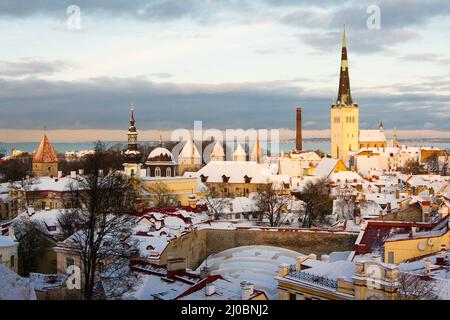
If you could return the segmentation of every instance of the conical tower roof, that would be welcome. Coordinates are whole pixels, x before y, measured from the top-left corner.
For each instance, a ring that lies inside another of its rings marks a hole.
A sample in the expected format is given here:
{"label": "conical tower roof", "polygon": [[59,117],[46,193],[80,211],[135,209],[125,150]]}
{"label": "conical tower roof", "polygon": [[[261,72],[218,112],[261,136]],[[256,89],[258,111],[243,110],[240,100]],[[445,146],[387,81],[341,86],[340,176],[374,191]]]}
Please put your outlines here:
{"label": "conical tower roof", "polygon": [[189,139],[186,143],[179,155],[179,157],[184,158],[201,158],[201,156],[192,139]]}
{"label": "conical tower roof", "polygon": [[225,157],[225,153],[221,143],[218,142],[220,141],[216,141],[212,151],[211,152],[211,158],[216,158]]}
{"label": "conical tower roof", "polygon": [[33,158],[33,162],[36,163],[53,163],[58,162],[57,155],[57,153],[52,146],[49,141],[47,136],[45,134],[42,140],[35,154],[34,152]]}
{"label": "conical tower roof", "polygon": [[245,156],[247,155],[241,144],[238,144],[238,145],[234,153],[233,152],[233,157],[236,156]]}
{"label": "conical tower roof", "polygon": [[259,139],[256,139],[255,145],[253,147],[251,154],[251,160],[254,161],[259,162],[260,160],[261,155],[260,144]]}

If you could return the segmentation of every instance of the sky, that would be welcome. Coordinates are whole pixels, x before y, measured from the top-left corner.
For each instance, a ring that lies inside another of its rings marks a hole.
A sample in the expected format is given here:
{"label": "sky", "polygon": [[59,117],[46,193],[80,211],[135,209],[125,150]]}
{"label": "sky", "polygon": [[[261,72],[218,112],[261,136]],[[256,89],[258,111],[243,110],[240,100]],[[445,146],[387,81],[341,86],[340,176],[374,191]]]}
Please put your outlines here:
{"label": "sky", "polygon": [[450,114],[450,7],[447,0],[332,1],[280,0],[70,0],[10,1],[0,0],[0,119],[0,141],[13,141],[19,128],[23,139],[40,140],[34,135],[45,128],[72,140],[84,132],[119,132],[127,129],[130,101],[135,100],[137,129],[151,132],[166,131],[182,128],[191,129],[195,120],[202,120],[204,128],[230,129],[237,128],[284,128],[290,130],[295,128],[295,106],[303,106],[303,127],[310,132],[326,132],[329,127],[329,108],[337,93],[343,24],[346,26],[352,96],[360,105],[360,128],[373,129],[383,120],[385,128],[422,135],[432,130],[448,137]]}

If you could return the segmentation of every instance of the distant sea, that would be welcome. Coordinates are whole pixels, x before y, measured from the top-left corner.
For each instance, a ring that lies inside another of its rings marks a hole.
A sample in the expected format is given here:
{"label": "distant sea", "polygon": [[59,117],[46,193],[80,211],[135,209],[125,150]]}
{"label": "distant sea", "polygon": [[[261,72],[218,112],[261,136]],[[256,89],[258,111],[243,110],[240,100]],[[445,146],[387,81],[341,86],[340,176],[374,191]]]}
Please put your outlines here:
{"label": "distant sea", "polygon": [[[90,150],[94,148],[94,143],[90,142],[78,142],[76,143],[53,143],[54,148],[60,153],[64,153],[68,151],[75,151]],[[13,149],[30,152],[30,153],[37,149],[39,143],[4,143],[0,142],[0,153],[10,154],[11,150]],[[404,140],[398,141],[402,144],[405,144],[409,146],[432,146],[448,150],[450,150],[450,141],[442,140],[431,140],[422,140],[418,141],[410,140]],[[326,139],[304,139],[303,144],[303,150],[315,150],[319,149],[327,153],[330,151],[330,141]],[[280,143],[279,146],[279,151],[284,152],[292,150],[295,148],[295,142],[287,140]],[[119,144],[126,146],[126,141],[111,141],[103,143],[108,147]],[[153,141],[144,141],[140,143],[147,143],[151,145],[155,145],[159,142]],[[266,148],[263,144],[261,148]]]}

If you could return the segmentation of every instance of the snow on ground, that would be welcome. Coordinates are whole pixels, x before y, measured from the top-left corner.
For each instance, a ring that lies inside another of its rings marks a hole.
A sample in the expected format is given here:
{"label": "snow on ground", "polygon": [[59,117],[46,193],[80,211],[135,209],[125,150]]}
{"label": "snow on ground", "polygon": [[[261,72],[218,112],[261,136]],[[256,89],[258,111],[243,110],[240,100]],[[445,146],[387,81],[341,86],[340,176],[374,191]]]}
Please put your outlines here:
{"label": "snow on ground", "polygon": [[244,246],[226,250],[214,255],[210,256],[199,266],[198,270],[207,265],[212,275],[217,274],[230,281],[238,285],[243,281],[251,282],[255,285],[255,289],[264,291],[270,299],[277,299],[278,292],[277,287],[277,282],[274,278],[278,272],[278,266],[282,263],[295,264],[297,256],[305,256],[298,252],[287,249],[269,246]]}

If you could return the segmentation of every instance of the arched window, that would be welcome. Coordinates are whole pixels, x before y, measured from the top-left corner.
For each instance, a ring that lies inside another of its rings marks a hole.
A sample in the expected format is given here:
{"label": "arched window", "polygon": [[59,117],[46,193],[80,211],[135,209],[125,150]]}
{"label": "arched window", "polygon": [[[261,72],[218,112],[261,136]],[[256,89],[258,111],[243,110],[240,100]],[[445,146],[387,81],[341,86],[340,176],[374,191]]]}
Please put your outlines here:
{"label": "arched window", "polygon": [[171,177],[172,175],[172,173],[171,168],[167,168],[166,171],[166,177]]}
{"label": "arched window", "polygon": [[161,177],[161,169],[158,167],[156,167],[155,170],[155,177]]}

